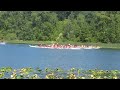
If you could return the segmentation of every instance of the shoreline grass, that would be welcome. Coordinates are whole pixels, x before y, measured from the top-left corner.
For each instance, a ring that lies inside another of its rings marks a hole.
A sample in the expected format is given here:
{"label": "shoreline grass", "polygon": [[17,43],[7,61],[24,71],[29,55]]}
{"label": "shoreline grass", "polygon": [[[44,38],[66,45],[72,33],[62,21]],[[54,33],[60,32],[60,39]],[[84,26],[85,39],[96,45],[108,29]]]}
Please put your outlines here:
{"label": "shoreline grass", "polygon": [[[57,42],[57,43],[61,44],[65,45],[63,44],[68,44],[81,45],[86,45],[99,46],[102,48],[113,49],[120,49],[120,43],[87,43],[75,42],[68,41],[64,42]],[[4,41],[11,44],[30,44],[34,45],[39,44],[51,44],[56,43],[56,41],[30,41],[16,40],[13,40],[9,41]]]}

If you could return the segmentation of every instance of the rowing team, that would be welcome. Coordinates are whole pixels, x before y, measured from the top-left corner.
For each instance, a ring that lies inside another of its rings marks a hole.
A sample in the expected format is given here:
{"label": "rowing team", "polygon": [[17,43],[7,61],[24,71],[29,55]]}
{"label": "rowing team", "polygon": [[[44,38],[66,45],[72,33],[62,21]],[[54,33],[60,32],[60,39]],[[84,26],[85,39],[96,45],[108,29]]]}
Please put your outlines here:
{"label": "rowing team", "polygon": [[[39,45],[35,47],[42,48],[46,48],[59,49],[99,49],[101,47],[97,46],[93,46],[89,45],[91,46],[85,45],[80,45],[82,46],[68,44],[66,45],[60,45],[57,43],[58,44],[47,45],[43,44],[39,44]],[[35,46],[30,46],[33,47]]]}

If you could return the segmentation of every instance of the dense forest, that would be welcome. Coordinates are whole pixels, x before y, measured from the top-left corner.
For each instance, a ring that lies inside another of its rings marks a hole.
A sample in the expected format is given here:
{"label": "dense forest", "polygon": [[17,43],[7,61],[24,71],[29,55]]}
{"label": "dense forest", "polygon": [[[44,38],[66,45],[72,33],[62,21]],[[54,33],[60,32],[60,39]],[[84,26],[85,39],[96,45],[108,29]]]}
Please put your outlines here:
{"label": "dense forest", "polygon": [[91,42],[98,43],[96,42],[109,43],[120,43],[120,11],[0,11],[0,40],[22,40],[45,41],[53,41],[64,42],[68,41],[79,42]]}

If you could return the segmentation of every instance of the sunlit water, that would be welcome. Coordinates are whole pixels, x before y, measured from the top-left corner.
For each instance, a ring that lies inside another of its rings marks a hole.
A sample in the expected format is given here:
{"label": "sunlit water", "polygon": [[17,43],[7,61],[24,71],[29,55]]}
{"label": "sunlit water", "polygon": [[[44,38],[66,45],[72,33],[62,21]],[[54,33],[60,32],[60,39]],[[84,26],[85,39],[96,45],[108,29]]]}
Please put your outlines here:
{"label": "sunlit water", "polygon": [[33,48],[28,46],[30,45],[20,44],[7,44],[5,45],[0,45],[0,67],[9,66],[13,68],[34,67],[32,68],[40,67],[41,69],[48,68],[55,68],[59,67],[65,69],[69,69],[73,67],[75,68],[88,69],[93,69],[98,68],[96,69],[112,70],[116,69],[120,70],[120,50],[108,49],[87,49],[89,50],[82,49],[78,50],[60,49],[47,49]]}

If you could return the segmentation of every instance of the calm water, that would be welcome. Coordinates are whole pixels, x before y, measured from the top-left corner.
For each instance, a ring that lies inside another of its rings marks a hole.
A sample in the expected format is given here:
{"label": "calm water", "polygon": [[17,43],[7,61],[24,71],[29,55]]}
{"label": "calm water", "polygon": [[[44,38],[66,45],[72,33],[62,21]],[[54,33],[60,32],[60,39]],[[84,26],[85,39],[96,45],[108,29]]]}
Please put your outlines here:
{"label": "calm water", "polygon": [[0,45],[0,67],[6,66],[10,66],[14,68],[30,67],[37,68],[35,67],[39,67],[42,69],[49,67],[51,68],[55,68],[59,67],[65,69],[69,69],[73,67],[77,68],[88,69],[95,69],[95,68],[107,70],[119,69],[120,71],[120,50],[109,49],[105,49],[83,50],[84,49],[78,50],[62,50],[52,49],[48,49],[32,48],[27,45],[21,44],[7,44],[5,45]]}

